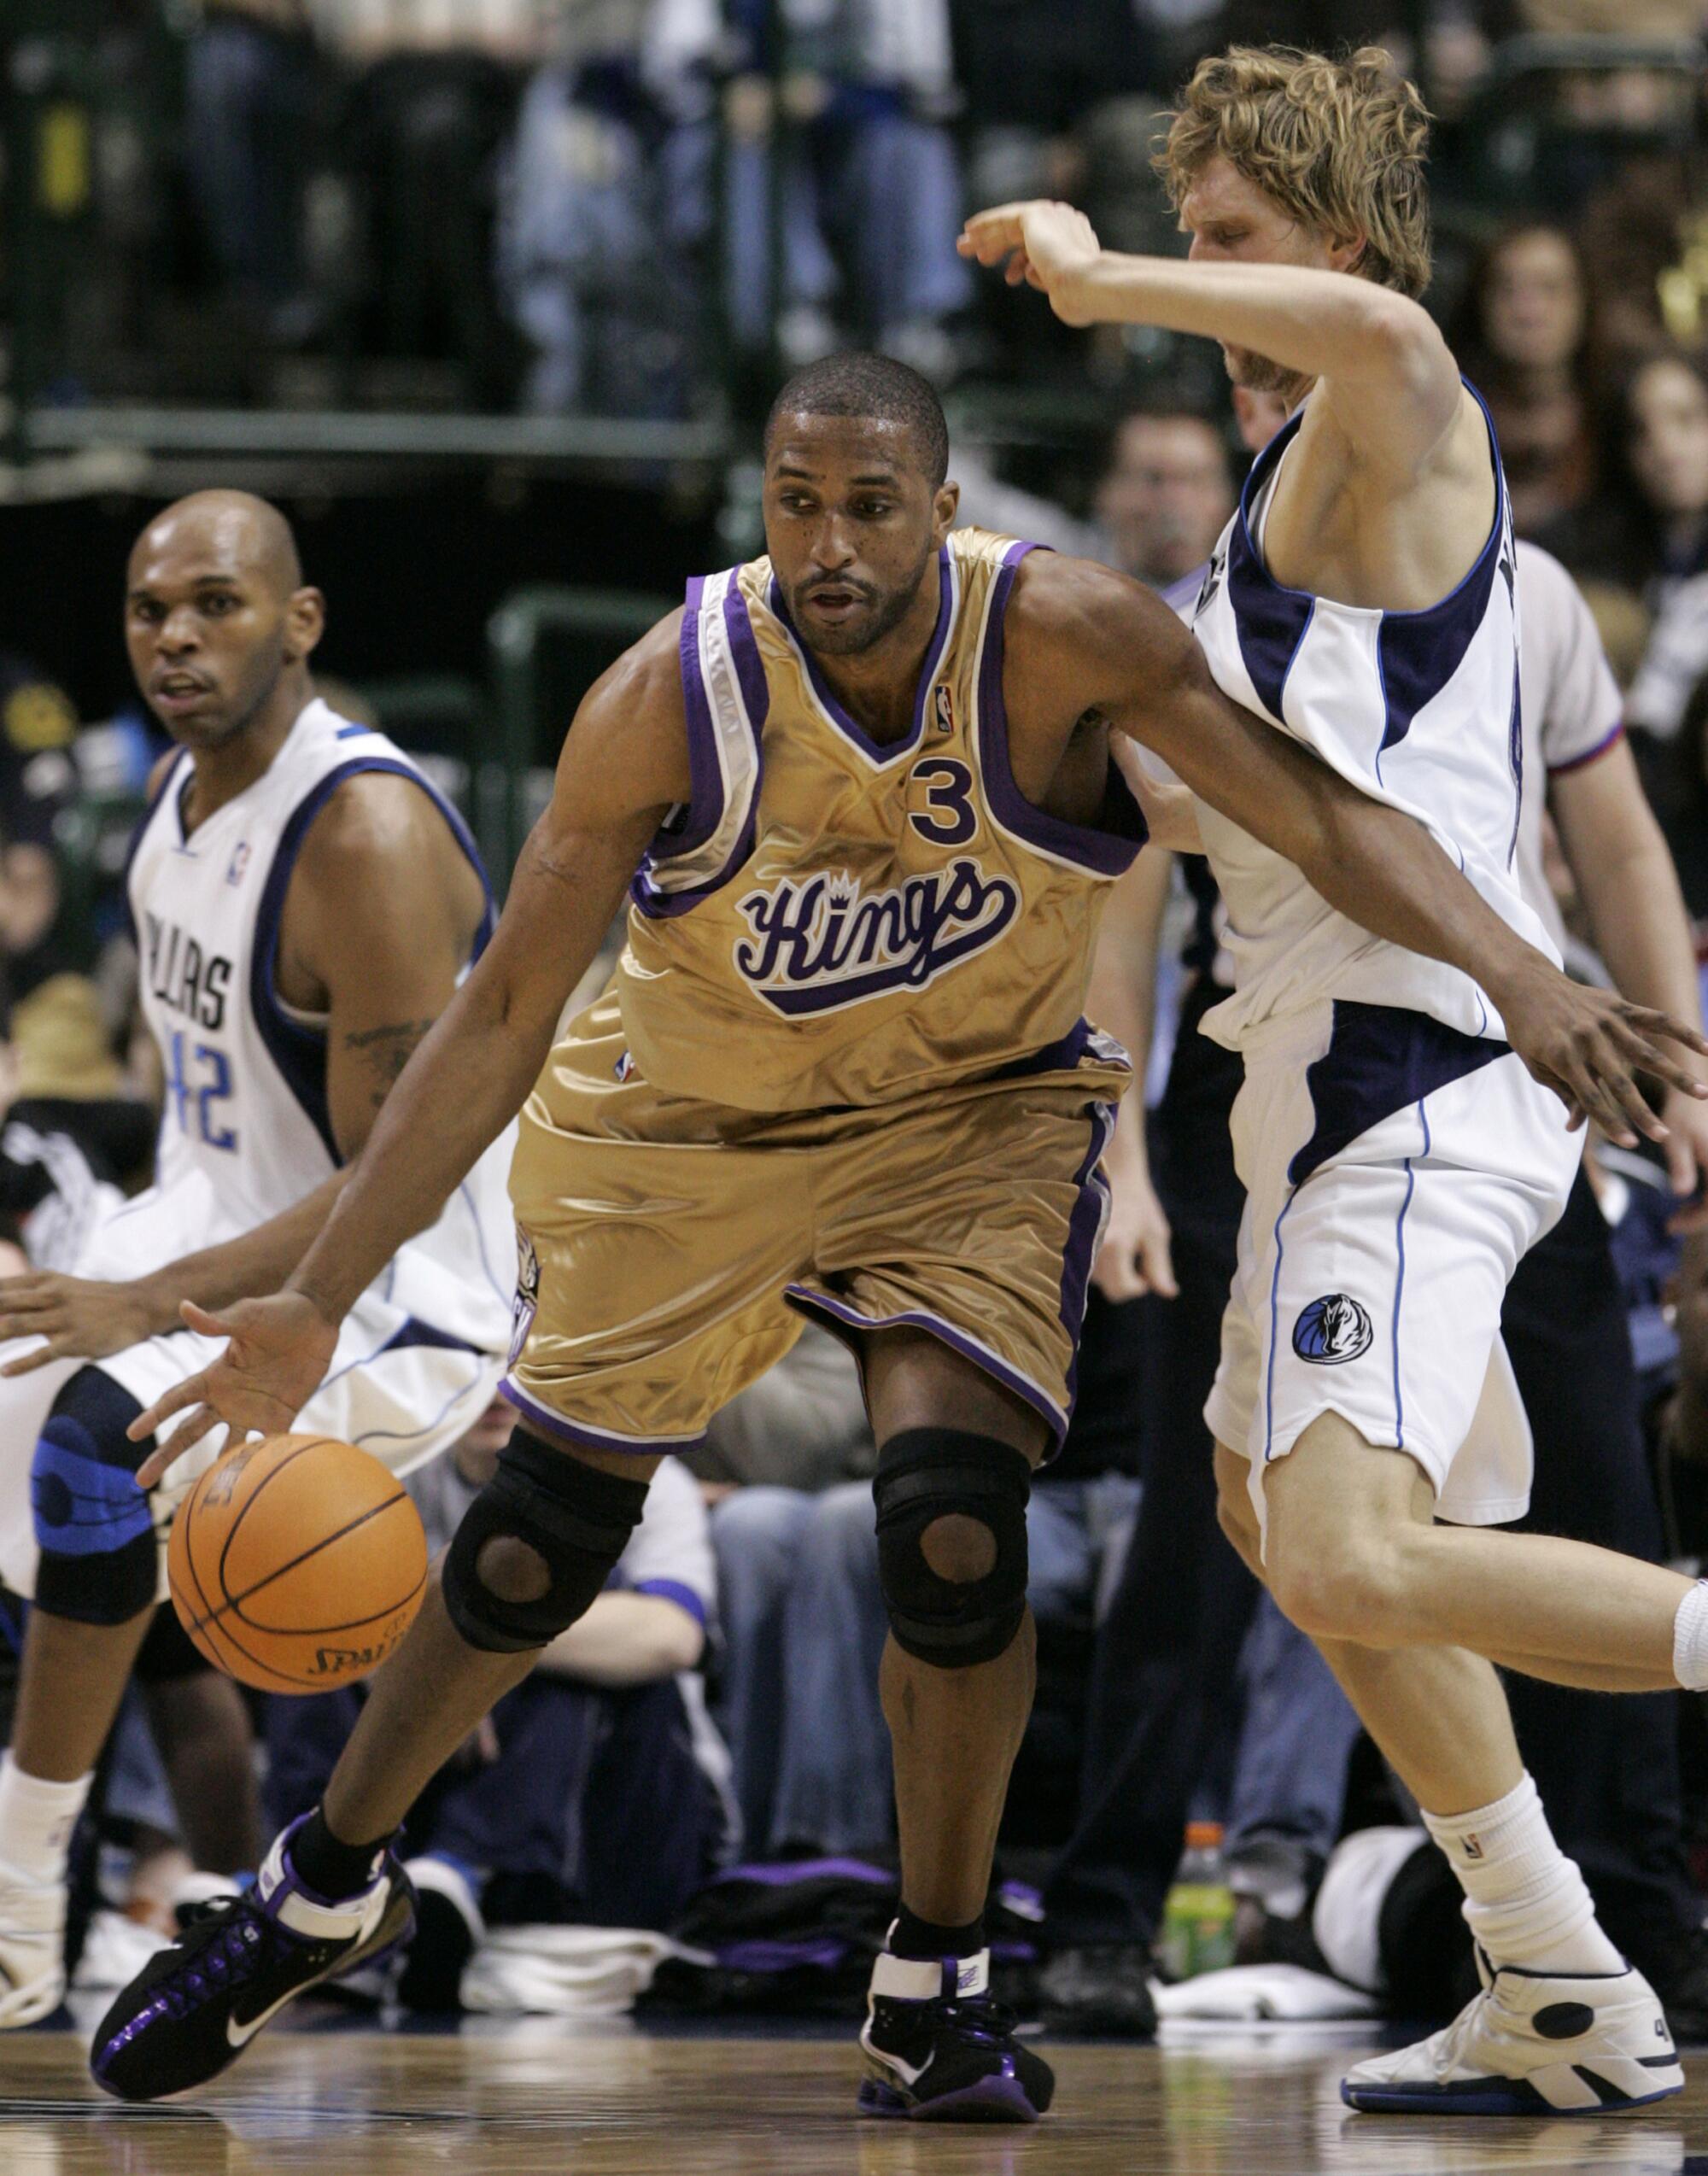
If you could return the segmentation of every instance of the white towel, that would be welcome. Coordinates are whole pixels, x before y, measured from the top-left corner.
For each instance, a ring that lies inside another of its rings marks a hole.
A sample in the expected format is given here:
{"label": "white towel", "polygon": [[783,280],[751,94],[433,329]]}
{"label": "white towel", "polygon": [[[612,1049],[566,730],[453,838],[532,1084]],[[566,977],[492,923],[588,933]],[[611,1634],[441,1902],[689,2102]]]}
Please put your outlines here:
{"label": "white towel", "polygon": [[1153,1991],[1160,2019],[1218,2020],[1236,2022],[1293,2022],[1365,2018],[1380,2014],[1375,1998],[1341,1982],[1295,1965],[1282,1963],[1238,1966],[1204,1974],[1172,1986],[1157,1986]]}
{"label": "white towel", "polygon": [[543,1924],[493,1929],[464,1971],[460,1997],[466,2009],[476,2012],[608,2016],[625,2014],[650,1983],[659,1963],[670,1955],[694,1956],[662,1935],[649,1931]]}

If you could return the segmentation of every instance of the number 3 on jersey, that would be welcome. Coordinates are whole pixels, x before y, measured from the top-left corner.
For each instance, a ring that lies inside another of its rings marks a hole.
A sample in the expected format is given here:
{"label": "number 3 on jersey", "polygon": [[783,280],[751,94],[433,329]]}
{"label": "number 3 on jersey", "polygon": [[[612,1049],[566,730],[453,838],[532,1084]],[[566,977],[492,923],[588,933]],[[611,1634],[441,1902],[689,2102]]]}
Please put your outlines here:
{"label": "number 3 on jersey", "polygon": [[962,845],[972,839],[979,826],[972,799],[973,776],[967,764],[953,758],[934,758],[915,763],[910,775],[910,787],[923,788],[924,808],[910,809],[909,821],[921,837],[945,846]]}
{"label": "number 3 on jersey", "polygon": [[170,1039],[170,1068],[165,1089],[180,1129],[215,1150],[235,1151],[238,1144],[236,1132],[225,1125],[218,1107],[230,1103],[232,1093],[231,1066],[225,1053],[210,1044],[196,1043],[188,1053],[200,1076],[193,1080],[186,1070],[186,1035],[182,1030],[173,1032]]}

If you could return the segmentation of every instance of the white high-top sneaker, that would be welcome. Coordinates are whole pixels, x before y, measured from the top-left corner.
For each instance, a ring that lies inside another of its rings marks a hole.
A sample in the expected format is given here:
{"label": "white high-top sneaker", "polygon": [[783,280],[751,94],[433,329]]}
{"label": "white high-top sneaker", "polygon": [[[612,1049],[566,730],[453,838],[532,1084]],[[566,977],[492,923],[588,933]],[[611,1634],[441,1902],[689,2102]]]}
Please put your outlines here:
{"label": "white high-top sneaker", "polygon": [[1342,2085],[1346,2104],[1363,2112],[1540,2115],[1623,2111],[1678,2092],[1685,2082],[1664,2012],[1647,1982],[1632,1968],[1614,1975],[1545,1975],[1512,1967],[1493,1968],[1479,1948],[1476,1959],[1483,1989],[1445,2029],[1410,2047],[1369,2059],[1351,2070]]}
{"label": "white high-top sneaker", "polygon": [[65,1993],[64,1948],[67,1893],[63,1884],[44,1885],[26,1881],[9,1869],[0,1867],[0,2031],[35,2024],[58,2007]]}

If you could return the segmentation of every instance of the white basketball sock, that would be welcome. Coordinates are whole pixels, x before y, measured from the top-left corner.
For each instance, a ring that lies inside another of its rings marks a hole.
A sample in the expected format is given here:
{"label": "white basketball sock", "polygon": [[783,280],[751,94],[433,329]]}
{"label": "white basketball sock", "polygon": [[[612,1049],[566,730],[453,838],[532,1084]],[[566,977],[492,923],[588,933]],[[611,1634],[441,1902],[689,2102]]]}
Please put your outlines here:
{"label": "white basketball sock", "polygon": [[1465,1890],[1465,1916],[1476,1939],[1494,1963],[1569,1975],[1620,1973],[1626,1962],[1598,1925],[1592,1900],[1577,1865],[1562,1853],[1550,1830],[1533,1780],[1527,1772],[1515,1789],[1489,1805],[1448,1818],[1424,1812],[1422,1818]]}
{"label": "white basketball sock", "polygon": [[1708,1691],[1708,1581],[1697,1581],[1681,1600],[1675,1619],[1673,1658],[1675,1675],[1682,1687],[1697,1692]]}
{"label": "white basketball sock", "polygon": [[90,1793],[93,1773],[67,1784],[34,1778],[16,1766],[9,1752],[0,1758],[0,1865],[36,1885],[55,1886],[64,1881],[71,1836]]}

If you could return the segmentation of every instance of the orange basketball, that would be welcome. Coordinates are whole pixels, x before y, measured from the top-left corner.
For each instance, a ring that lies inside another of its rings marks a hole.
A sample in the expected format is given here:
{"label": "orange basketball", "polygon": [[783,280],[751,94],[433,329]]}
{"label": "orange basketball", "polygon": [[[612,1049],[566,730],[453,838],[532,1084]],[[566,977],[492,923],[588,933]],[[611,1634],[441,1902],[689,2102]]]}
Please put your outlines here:
{"label": "orange basketball", "polygon": [[290,1434],[249,1441],[227,1451],[199,1480],[177,1512],[168,1543],[168,1583],[178,1616],[196,1647],[218,1668],[247,1685],[272,1693],[308,1693],[351,1683],[375,1670],[402,1641],[424,1593],[429,1559],[417,1509],[393,1475],[371,1455],[341,1440],[310,1435]]}

